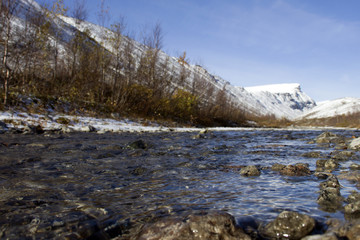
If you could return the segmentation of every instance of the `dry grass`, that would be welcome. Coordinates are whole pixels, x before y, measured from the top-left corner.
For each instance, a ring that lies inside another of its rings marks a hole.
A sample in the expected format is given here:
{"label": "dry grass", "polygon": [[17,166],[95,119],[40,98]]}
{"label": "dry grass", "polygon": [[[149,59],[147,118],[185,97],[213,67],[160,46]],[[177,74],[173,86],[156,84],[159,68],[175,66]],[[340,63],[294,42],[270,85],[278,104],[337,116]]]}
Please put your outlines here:
{"label": "dry grass", "polygon": [[323,127],[327,126],[334,127],[339,127],[356,128],[360,128],[360,112],[352,114],[346,114],[333,117],[324,118],[308,119],[298,121],[294,124],[304,126],[319,126]]}

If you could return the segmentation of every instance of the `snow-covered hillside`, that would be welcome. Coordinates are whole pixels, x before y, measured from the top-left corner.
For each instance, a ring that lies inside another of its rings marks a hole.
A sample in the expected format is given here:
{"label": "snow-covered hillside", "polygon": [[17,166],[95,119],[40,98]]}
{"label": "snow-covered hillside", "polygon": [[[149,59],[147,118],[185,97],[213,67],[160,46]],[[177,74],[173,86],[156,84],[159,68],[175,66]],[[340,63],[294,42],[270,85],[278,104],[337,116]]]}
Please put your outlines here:
{"label": "snow-covered hillside", "polygon": [[318,105],[305,114],[299,117],[299,119],[308,119],[323,118],[334,117],[340,115],[352,114],[355,113],[360,112],[360,99],[358,98],[352,98],[348,97],[350,98],[343,98],[329,101],[319,102]]}
{"label": "snow-covered hillside", "polygon": [[[209,72],[198,65],[185,65],[185,67],[190,73],[188,85],[191,85],[195,75],[199,76],[214,86],[215,90],[218,91],[225,89],[229,96],[230,100],[235,102],[240,108],[249,113],[257,115],[273,115],[279,118],[283,118],[294,119],[316,105],[314,101],[311,98],[301,91],[299,84],[285,84],[271,85],[272,91],[268,91],[269,86],[262,86],[246,88],[234,86],[219,76],[212,75]],[[99,42],[104,41],[101,35],[106,31],[108,36],[112,34],[109,29],[87,22],[78,23],[73,19],[69,17],[61,17],[62,20],[81,31],[90,30],[92,37]],[[170,57],[163,52],[160,52],[160,57],[163,61],[167,60],[170,64],[170,68],[175,70],[176,73],[180,74],[181,70],[181,66],[176,57]],[[137,42],[134,42],[134,46],[136,47],[138,56],[146,49],[142,45]],[[104,46],[108,51],[113,52],[111,45],[105,39]]]}
{"label": "snow-covered hillside", "polygon": [[250,87],[246,87],[245,90],[249,92],[257,101],[257,108],[275,115],[275,116],[279,118],[284,117],[290,119],[294,119],[298,117],[316,106],[315,101],[302,91],[299,84],[295,83],[291,83],[289,84],[278,84],[258,86]]}
{"label": "snow-covered hillside", "polygon": [[[209,71],[198,65],[194,65],[180,64],[177,58],[169,56],[164,52],[160,51],[159,54],[160,63],[166,61],[169,65],[171,70],[171,74],[180,75],[184,67],[189,74],[189,76],[183,87],[192,88],[194,82],[200,79],[210,85],[214,87],[213,99],[215,99],[218,92],[224,90],[227,95],[227,101],[230,101],[240,109],[249,114],[256,115],[273,115],[279,118],[295,119],[316,106],[316,103],[308,96],[302,92],[299,84],[283,84],[252,87],[247,88],[234,86],[232,84],[218,76],[212,75]],[[61,16],[54,20],[55,25],[60,29],[62,38],[58,45],[59,48],[65,48],[66,43],[76,31],[88,32],[91,37],[110,52],[116,54],[109,40],[114,33],[108,29],[92,23],[75,21],[75,19]],[[22,9],[19,14],[16,25],[21,29],[21,20],[26,16],[25,11],[41,11],[41,7],[33,0],[17,0],[21,3]],[[147,49],[145,46],[129,38],[123,38],[127,41],[133,41],[135,59],[140,57]],[[173,82],[174,87],[179,87],[177,82]]]}

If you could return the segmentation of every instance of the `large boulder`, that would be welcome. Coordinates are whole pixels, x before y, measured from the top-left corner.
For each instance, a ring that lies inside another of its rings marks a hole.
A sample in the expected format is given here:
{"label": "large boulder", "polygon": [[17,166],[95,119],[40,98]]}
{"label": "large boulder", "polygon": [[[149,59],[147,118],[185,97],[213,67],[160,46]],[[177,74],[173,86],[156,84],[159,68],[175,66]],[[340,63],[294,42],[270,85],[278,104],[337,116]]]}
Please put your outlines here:
{"label": "large boulder", "polygon": [[306,236],[314,230],[316,224],[314,219],[309,216],[295,212],[287,211],[282,211],[275,220],[269,223],[262,229],[262,233],[266,238],[275,239],[300,239]]}
{"label": "large boulder", "polygon": [[202,212],[196,212],[183,216],[177,216],[167,217],[146,225],[140,230],[137,240],[170,240],[174,239],[183,240],[202,240],[221,239],[232,240],[239,239],[250,240],[251,238],[240,228],[236,226],[234,217],[227,213],[219,211],[214,211],[206,212],[200,211]]}

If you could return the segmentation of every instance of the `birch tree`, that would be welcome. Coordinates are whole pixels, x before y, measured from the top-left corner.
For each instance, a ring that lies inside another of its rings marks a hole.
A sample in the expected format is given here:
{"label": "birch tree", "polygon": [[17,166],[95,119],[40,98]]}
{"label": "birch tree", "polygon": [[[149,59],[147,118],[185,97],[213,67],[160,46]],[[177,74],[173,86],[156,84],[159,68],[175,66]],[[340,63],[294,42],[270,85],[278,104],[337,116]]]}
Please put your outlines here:
{"label": "birch tree", "polygon": [[2,70],[1,72],[4,83],[3,87],[4,91],[3,103],[6,107],[8,100],[8,92],[11,69],[8,63],[10,46],[10,42],[12,37],[12,21],[16,10],[18,5],[18,1],[8,0],[1,0],[0,10],[1,26],[0,39],[3,50],[2,63]]}

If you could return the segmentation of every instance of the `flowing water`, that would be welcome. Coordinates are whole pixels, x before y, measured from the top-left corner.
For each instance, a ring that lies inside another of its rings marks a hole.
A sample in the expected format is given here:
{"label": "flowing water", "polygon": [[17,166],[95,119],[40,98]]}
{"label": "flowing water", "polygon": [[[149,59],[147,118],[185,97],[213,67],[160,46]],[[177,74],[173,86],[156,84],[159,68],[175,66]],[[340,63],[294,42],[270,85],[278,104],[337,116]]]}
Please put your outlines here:
{"label": "flowing water", "polygon": [[[71,237],[71,233],[84,238],[101,231],[112,237],[130,236],[132,228],[160,217],[179,213],[190,210],[206,210],[211,209],[224,210],[238,219],[244,216],[251,216],[263,222],[272,221],[282,210],[291,210],[307,214],[322,222],[329,218],[343,219],[344,215],[341,211],[329,212],[322,211],[316,202],[321,180],[312,175],[299,177],[284,176],[270,169],[274,163],[289,164],[308,163],[313,172],[316,168],[315,164],[318,158],[307,158],[302,154],[318,150],[326,158],[335,149],[308,143],[323,131],[255,130],[248,131],[210,132],[198,138],[195,133],[129,133],[113,134],[77,133],[62,135],[34,135],[4,134],[0,135],[0,237],[15,239],[20,238],[57,238]],[[241,166],[256,165],[261,169],[261,175],[257,177],[244,177],[239,174]],[[353,184],[343,179],[341,194],[345,197],[357,188]],[[341,166],[335,173],[347,168],[352,163],[359,163],[360,158],[357,154],[352,160],[341,162]],[[347,137],[360,135],[355,131],[338,131],[334,132]]]}

